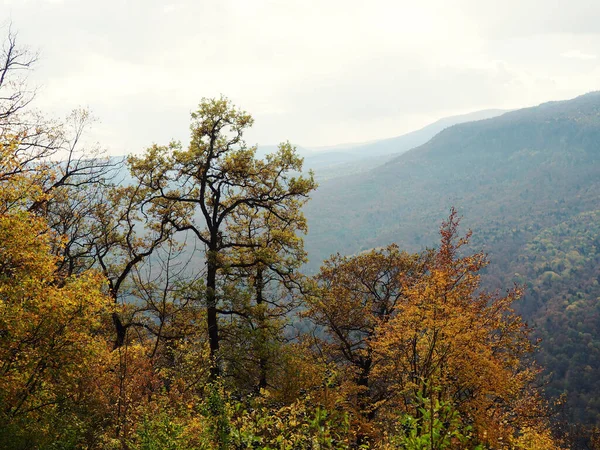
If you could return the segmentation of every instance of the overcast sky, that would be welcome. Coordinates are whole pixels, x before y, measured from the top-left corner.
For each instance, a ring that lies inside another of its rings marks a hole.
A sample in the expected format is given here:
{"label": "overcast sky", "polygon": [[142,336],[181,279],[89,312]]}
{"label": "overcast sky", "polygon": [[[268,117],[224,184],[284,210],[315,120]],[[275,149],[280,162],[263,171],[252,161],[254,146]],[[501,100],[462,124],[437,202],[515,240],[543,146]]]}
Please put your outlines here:
{"label": "overcast sky", "polygon": [[600,88],[600,0],[422,0],[418,1],[286,0],[180,0],[164,1],[142,0],[0,0],[0,18],[5,24],[11,21],[21,43],[39,51],[42,56],[30,80],[40,87],[35,106],[51,114],[64,114],[78,106],[89,107],[100,120],[93,135],[114,154],[138,152],[154,142],[165,143],[172,138],[187,140],[189,115],[201,98],[224,94],[255,116],[255,126],[247,136],[248,143],[272,144],[285,140],[304,146],[321,146],[398,136],[445,116],[490,108],[511,108],[569,98]]}

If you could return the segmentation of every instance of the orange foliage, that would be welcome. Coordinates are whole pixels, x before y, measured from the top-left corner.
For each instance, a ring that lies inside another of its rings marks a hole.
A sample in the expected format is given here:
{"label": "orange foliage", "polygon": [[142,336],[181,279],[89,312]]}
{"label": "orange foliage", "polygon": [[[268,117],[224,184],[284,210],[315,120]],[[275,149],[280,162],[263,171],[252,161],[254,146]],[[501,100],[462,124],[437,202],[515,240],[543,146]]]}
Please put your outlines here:
{"label": "orange foliage", "polygon": [[480,442],[496,445],[506,442],[524,429],[544,427],[545,407],[532,385],[538,370],[526,360],[533,348],[528,336],[528,329],[511,308],[512,303],[520,297],[520,290],[516,288],[501,296],[481,291],[479,271],[487,264],[485,255],[481,253],[468,256],[461,255],[469,241],[470,233],[459,239],[457,231],[459,220],[453,210],[449,219],[440,229],[441,243],[424,275],[415,284],[408,287],[395,317],[379,329],[372,343],[376,360],[374,376],[387,380],[390,384],[389,397],[385,399],[381,417],[393,417],[403,412],[419,418],[421,405],[418,400],[419,396],[450,402],[460,413],[464,421],[471,424]]}

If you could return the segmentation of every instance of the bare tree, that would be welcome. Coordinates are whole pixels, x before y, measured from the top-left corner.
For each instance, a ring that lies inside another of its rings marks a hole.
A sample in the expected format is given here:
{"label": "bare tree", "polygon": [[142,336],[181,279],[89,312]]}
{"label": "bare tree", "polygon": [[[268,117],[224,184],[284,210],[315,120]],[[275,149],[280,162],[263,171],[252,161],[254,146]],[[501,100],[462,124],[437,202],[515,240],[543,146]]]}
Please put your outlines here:
{"label": "bare tree", "polygon": [[0,55],[0,124],[4,125],[11,122],[11,120],[16,114],[27,106],[34,99],[35,91],[28,88],[27,79],[27,75],[38,58],[38,54],[33,52],[26,47],[19,46],[17,43],[17,33],[13,31],[11,26],[9,25],[7,37],[3,45]]}

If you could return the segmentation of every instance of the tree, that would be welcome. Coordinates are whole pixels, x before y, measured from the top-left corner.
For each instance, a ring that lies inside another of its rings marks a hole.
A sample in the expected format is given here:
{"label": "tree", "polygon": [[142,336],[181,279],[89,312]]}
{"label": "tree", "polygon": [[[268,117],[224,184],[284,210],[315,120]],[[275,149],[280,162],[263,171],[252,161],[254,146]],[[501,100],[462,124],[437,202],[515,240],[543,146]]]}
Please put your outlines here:
{"label": "tree", "polygon": [[[126,308],[131,305],[137,291],[131,289],[131,277],[135,268],[163,246],[167,245],[172,236],[173,231],[169,223],[171,211],[162,209],[158,212],[149,201],[149,191],[138,184],[120,187],[111,187],[105,191],[104,202],[96,204],[88,219],[91,223],[85,243],[94,262],[108,280],[108,291],[115,304]],[[134,324],[133,320],[125,321],[116,310],[112,315],[116,333],[114,348],[124,345],[127,331]],[[138,288],[142,281],[138,277]],[[129,302],[125,301],[129,296]]]}
{"label": "tree", "polygon": [[454,210],[440,229],[441,241],[439,248],[416,256],[400,252],[395,245],[350,257],[335,256],[326,262],[315,279],[319,288],[308,299],[307,314],[325,336],[317,341],[317,351],[336,364],[341,375],[338,380],[338,395],[362,417],[358,424],[357,443],[364,443],[370,434],[374,438],[384,432],[415,443],[429,442],[427,449],[469,444],[474,448],[480,443],[496,446],[500,442],[527,442],[539,435],[551,440],[547,420],[548,412],[540,391],[533,385],[539,370],[528,359],[534,347],[529,339],[527,327],[510,307],[520,294],[517,288],[502,296],[480,290],[480,273],[487,263],[485,254],[463,255],[471,233],[461,239],[458,234],[459,219]]}
{"label": "tree", "polygon": [[237,381],[259,391],[269,386],[275,367],[282,365],[282,344],[286,341],[284,330],[290,316],[300,302],[300,295],[305,283],[304,276],[297,270],[307,261],[302,238],[297,234],[307,232],[306,221],[301,209],[305,202],[291,197],[281,201],[281,212],[275,213],[269,209],[241,206],[232,214],[229,230],[236,241],[247,241],[245,246],[232,248],[226,259],[224,284],[227,290],[225,305],[219,312],[232,317],[227,329],[228,340],[235,339],[235,352],[227,357],[229,365],[237,367]]}
{"label": "tree", "polygon": [[[47,194],[60,188],[81,188],[85,186],[101,184],[116,165],[102,156],[102,151],[98,148],[89,149],[81,148],[81,138],[93,120],[87,110],[75,110],[65,121],[59,122],[48,119],[30,109],[30,103],[34,99],[35,89],[28,88],[27,75],[37,61],[37,54],[17,44],[17,34],[10,27],[0,53],[0,140],[4,148],[4,152],[11,151],[3,157],[13,162],[12,171],[3,171],[3,176],[26,175],[31,188],[40,189]],[[46,213],[49,196],[36,198],[29,196],[31,210],[38,213]],[[20,192],[27,196],[27,190],[23,189]],[[2,165],[7,168],[3,160]]]}
{"label": "tree", "polygon": [[[480,290],[480,271],[487,263],[485,255],[480,253],[468,256],[461,255],[469,241],[470,233],[460,239],[458,235],[459,220],[454,209],[440,230],[441,242],[423,277],[406,289],[405,296],[398,305],[396,316],[380,328],[372,341],[373,351],[377,363],[373,376],[389,380],[391,385],[380,419],[397,417],[398,412],[408,413],[420,424],[424,409],[435,402],[449,404],[472,429],[478,441],[493,446],[507,441],[532,428],[547,436],[546,407],[534,385],[538,370],[527,360],[534,347],[529,340],[527,327],[511,308],[512,303],[520,297],[520,289],[514,289],[501,296]],[[427,429],[418,429],[419,433],[426,433]],[[428,405],[419,399],[429,399]]]}
{"label": "tree", "polygon": [[243,133],[254,123],[250,115],[237,109],[225,98],[201,101],[197,111],[192,114],[191,139],[188,149],[183,149],[179,143],[172,143],[167,146],[153,145],[142,158],[130,157],[129,162],[133,176],[153,192],[155,205],[167,208],[171,205],[182,205],[179,211],[187,210],[187,214],[170,222],[178,231],[190,231],[205,247],[206,270],[205,275],[205,292],[200,300],[205,304],[207,325],[211,358],[213,362],[212,375],[214,379],[220,373],[219,352],[221,337],[219,330],[219,307],[218,278],[223,272],[224,267],[234,268],[238,263],[226,261],[228,252],[234,249],[254,248],[260,245],[230,231],[233,215],[242,208],[257,211],[269,211],[275,216],[285,214],[287,201],[304,199],[315,186],[312,174],[307,177],[293,174],[301,170],[302,162],[289,144],[282,144],[277,152],[261,160],[255,157],[256,147],[247,147],[243,139]]}
{"label": "tree", "polygon": [[11,124],[12,119],[23,109],[30,103],[34,95],[34,91],[28,89],[27,84],[27,73],[37,60],[37,55],[26,48],[20,47],[17,43],[17,34],[9,28],[7,37],[3,44],[0,56],[0,123],[4,125]]}
{"label": "tree", "polygon": [[320,349],[328,358],[341,366],[346,374],[347,380],[359,391],[359,410],[368,417],[373,418],[379,401],[387,397],[385,384],[373,379],[372,372],[376,361],[373,354],[372,341],[379,330],[398,313],[398,309],[405,298],[406,290],[415,283],[424,272],[429,255],[409,254],[399,250],[397,245],[393,244],[385,248],[374,250],[351,257],[334,256],[324,263],[315,279],[318,286],[316,294],[307,298],[308,304],[306,315],[325,332],[326,337],[318,342]]}
{"label": "tree", "polygon": [[[108,298],[102,293],[103,278],[97,273],[88,271],[77,276],[62,278],[56,268],[57,258],[50,252],[58,240],[44,219],[29,212],[25,207],[29,202],[26,195],[17,191],[30,185],[22,174],[3,178],[0,194],[0,204],[6,206],[0,210],[0,335],[0,444],[4,448],[23,446],[29,448],[44,444],[46,439],[57,439],[70,428],[86,418],[77,417],[77,410],[84,409],[89,397],[83,387],[87,381],[88,370],[106,356],[106,346],[99,332],[103,315],[109,308]],[[22,199],[20,203],[13,203],[14,198]]]}

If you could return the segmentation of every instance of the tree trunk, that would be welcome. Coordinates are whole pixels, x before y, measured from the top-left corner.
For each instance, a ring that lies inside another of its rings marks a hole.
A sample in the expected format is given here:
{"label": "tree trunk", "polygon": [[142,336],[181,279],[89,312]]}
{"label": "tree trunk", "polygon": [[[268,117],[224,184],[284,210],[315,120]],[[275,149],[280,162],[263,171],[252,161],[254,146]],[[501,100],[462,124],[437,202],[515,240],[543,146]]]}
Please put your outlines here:
{"label": "tree trunk", "polygon": [[210,376],[210,381],[215,381],[220,374],[220,369],[218,360],[219,340],[216,291],[216,281],[217,265],[215,260],[216,256],[216,251],[209,251],[207,261],[207,277],[206,281],[207,323],[210,352],[211,365]]}
{"label": "tree trunk", "polygon": [[371,421],[374,417],[374,411],[368,407],[371,405],[371,395],[369,381],[370,372],[372,365],[372,359],[369,352],[369,356],[364,359],[361,364],[361,371],[357,381],[358,386],[362,388],[359,394],[359,406],[364,417]]}
{"label": "tree trunk", "polygon": [[115,326],[116,336],[114,345],[112,350],[115,350],[123,346],[125,342],[127,331],[127,326],[123,324],[117,312],[112,312],[112,319]]}
{"label": "tree trunk", "polygon": [[[360,410],[360,414],[370,423],[375,418],[375,411],[370,407],[372,403],[371,400],[371,394],[369,384],[369,378],[372,365],[372,359],[369,352],[369,356],[362,361],[360,365],[360,373],[356,381],[358,386],[362,388],[361,389],[358,394],[358,405]],[[362,448],[369,445],[368,436],[359,428],[356,439],[357,448]]]}
{"label": "tree trunk", "polygon": [[[264,311],[259,309],[258,316],[258,329],[262,334],[261,342],[258,343],[259,347],[259,377],[258,390],[263,389],[267,387],[267,358],[265,355],[265,351],[267,343],[265,333],[266,320]],[[255,281],[256,295],[256,300],[257,306],[264,304],[263,293],[264,284],[263,275],[263,269],[258,267]]]}

